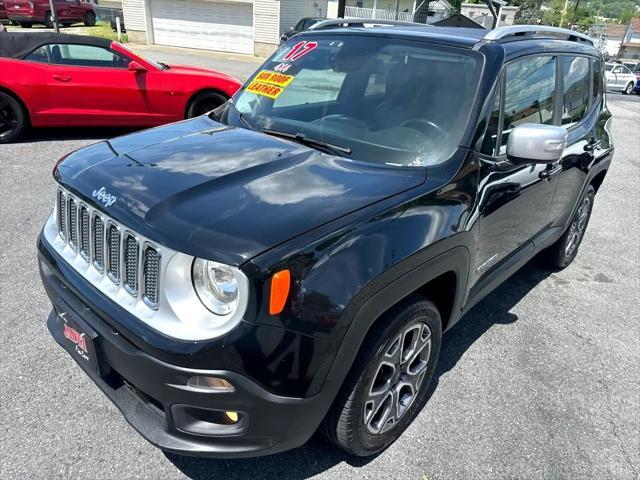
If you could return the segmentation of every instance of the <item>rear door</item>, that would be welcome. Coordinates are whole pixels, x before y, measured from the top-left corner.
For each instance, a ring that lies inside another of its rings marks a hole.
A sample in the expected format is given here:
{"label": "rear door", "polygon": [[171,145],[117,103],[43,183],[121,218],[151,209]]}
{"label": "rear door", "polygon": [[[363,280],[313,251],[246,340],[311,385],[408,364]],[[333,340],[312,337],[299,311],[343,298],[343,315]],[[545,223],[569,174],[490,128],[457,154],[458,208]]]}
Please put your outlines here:
{"label": "rear door", "polygon": [[147,87],[147,73],[138,73],[127,70],[130,59],[112,50],[94,46],[74,44],[52,44],[48,46],[51,63],[48,69],[47,83],[50,94],[50,115],[56,117],[61,124],[105,126],[129,125],[142,126],[159,124],[163,116],[160,111],[160,102],[154,100]]}

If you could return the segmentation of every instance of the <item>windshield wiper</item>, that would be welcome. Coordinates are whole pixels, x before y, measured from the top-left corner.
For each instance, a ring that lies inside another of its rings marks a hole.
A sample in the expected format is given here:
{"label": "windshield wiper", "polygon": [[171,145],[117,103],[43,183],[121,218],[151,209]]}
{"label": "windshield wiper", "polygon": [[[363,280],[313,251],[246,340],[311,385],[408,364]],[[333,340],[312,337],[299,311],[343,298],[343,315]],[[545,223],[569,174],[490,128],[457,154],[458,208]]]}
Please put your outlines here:
{"label": "windshield wiper", "polygon": [[262,130],[262,132],[269,135],[290,139],[298,142],[306,146],[315,147],[331,151],[334,155],[341,156],[344,154],[351,155],[353,149],[310,138],[302,133],[295,133],[285,132],[266,128]]}
{"label": "windshield wiper", "polygon": [[159,61],[155,63],[158,63],[162,68],[162,70],[170,70],[170,69],[169,65],[165,64],[166,63],[160,62]]}

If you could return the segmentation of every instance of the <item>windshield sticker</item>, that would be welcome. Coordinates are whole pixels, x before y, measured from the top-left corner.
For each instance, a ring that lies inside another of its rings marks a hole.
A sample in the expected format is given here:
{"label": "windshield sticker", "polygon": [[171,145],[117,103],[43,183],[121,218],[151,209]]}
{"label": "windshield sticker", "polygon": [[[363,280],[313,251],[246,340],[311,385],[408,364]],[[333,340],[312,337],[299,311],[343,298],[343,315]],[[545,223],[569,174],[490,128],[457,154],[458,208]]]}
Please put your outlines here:
{"label": "windshield sticker", "polygon": [[246,91],[252,93],[270,98],[275,100],[282,92],[285,88],[274,85],[257,81],[252,81],[246,89]]}
{"label": "windshield sticker", "polygon": [[266,83],[281,87],[285,87],[289,85],[294,78],[293,76],[267,70],[262,70],[254,79],[254,81]]}
{"label": "windshield sticker", "polygon": [[274,67],[274,70],[281,73],[285,73],[287,71],[292,67],[292,64],[286,63],[281,63]]}
{"label": "windshield sticker", "polygon": [[288,62],[294,62],[298,60],[309,53],[314,50],[318,47],[318,42],[313,42],[301,41],[292,47],[292,49],[284,56],[283,61]]}

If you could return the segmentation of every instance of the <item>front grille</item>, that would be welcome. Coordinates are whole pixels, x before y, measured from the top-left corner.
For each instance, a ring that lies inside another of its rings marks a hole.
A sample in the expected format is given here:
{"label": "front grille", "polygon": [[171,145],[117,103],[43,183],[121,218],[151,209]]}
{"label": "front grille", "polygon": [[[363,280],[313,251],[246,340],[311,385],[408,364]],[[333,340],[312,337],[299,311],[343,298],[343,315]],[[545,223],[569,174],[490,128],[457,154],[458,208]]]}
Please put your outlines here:
{"label": "front grille", "polygon": [[130,234],[128,234],[124,243],[124,283],[130,293],[137,293],[138,289],[138,275],[139,249],[138,242],[134,236]]}
{"label": "front grille", "polygon": [[96,214],[93,219],[93,265],[100,273],[104,273],[104,221]]}
{"label": "front grille", "polygon": [[68,225],[69,239],[69,244],[75,249],[77,246],[77,202],[72,198],[68,198],[68,215],[69,221]]}
{"label": "front grille", "polygon": [[84,205],[80,207],[80,221],[79,225],[80,229],[79,235],[80,239],[79,245],[81,254],[85,259],[85,260],[89,259],[90,253],[90,217],[88,209]]}
{"label": "front grille", "polygon": [[150,246],[146,247],[144,252],[143,269],[144,275],[143,298],[146,302],[153,306],[157,305],[158,301],[159,257],[158,251],[154,248]]}
{"label": "front grille", "polygon": [[77,197],[59,188],[56,198],[58,236],[64,243],[74,249],[87,264],[92,266],[99,274],[106,275],[119,289],[123,289],[131,296],[145,303],[149,307],[156,309],[159,301],[160,277],[160,249],[135,234],[102,213],[83,203]]}

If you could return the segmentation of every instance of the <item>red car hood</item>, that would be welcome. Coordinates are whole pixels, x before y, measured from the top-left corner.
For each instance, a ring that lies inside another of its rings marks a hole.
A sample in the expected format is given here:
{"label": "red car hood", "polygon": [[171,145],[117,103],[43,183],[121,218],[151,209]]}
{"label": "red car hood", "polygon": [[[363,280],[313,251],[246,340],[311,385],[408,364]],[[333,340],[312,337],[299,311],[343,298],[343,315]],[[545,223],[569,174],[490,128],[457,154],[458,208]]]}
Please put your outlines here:
{"label": "red car hood", "polygon": [[179,65],[169,64],[170,71],[174,73],[186,74],[201,75],[211,75],[219,77],[227,77],[239,82],[244,83],[230,75],[221,73],[221,72],[205,68],[192,66]]}

